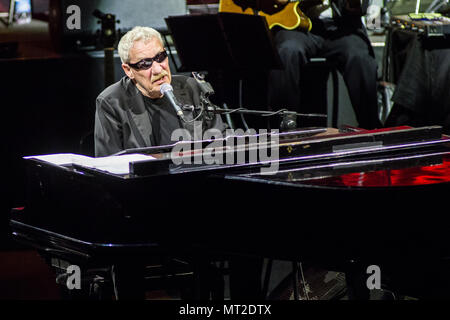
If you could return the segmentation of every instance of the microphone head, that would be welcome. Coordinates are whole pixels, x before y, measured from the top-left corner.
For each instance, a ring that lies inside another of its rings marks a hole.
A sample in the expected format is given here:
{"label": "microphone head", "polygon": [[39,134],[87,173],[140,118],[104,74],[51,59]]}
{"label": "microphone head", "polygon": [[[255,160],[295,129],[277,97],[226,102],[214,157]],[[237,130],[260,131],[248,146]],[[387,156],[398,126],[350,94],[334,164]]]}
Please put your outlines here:
{"label": "microphone head", "polygon": [[165,93],[169,91],[173,91],[173,87],[169,84],[167,83],[163,83],[160,88],[160,93],[164,95]]}

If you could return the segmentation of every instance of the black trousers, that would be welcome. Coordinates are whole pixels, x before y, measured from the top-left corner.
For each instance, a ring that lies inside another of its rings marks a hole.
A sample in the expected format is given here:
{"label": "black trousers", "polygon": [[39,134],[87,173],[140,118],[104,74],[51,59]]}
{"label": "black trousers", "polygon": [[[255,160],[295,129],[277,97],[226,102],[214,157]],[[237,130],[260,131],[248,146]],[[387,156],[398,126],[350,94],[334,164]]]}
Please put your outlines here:
{"label": "black trousers", "polygon": [[406,41],[408,44],[408,51],[406,59],[400,73],[392,99],[395,104],[389,121],[390,125],[401,125],[406,124],[415,126],[434,125],[443,125],[445,132],[450,133],[450,45],[448,39],[434,38],[425,39],[413,34],[402,31],[395,31],[392,35],[393,45],[395,42]]}
{"label": "black trousers", "polygon": [[370,45],[361,37],[356,34],[331,28],[332,29],[322,31],[318,34],[292,30],[279,30],[274,37],[276,47],[284,66],[284,70],[273,70],[269,76],[269,105],[275,108],[287,108],[301,112],[300,97],[303,93],[299,92],[300,81],[315,81],[315,79],[303,79],[301,73],[301,67],[308,62],[311,57],[320,56],[335,63],[339,71],[343,76],[356,117],[360,127],[370,129],[381,126],[378,120],[377,95],[377,62],[371,54]]}

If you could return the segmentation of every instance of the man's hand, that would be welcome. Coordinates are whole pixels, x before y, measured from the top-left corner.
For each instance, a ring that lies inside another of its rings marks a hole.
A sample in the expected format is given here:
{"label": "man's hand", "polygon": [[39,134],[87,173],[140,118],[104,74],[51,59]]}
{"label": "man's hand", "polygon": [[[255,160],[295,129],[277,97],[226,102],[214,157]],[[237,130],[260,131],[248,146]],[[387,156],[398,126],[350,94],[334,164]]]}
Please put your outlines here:
{"label": "man's hand", "polygon": [[366,18],[366,27],[371,30],[376,29],[381,27],[381,8],[380,6],[371,4],[367,9]]}
{"label": "man's hand", "polygon": [[288,0],[256,0],[259,1],[260,5],[262,11],[268,14],[272,14],[281,11],[281,10],[288,2]]}

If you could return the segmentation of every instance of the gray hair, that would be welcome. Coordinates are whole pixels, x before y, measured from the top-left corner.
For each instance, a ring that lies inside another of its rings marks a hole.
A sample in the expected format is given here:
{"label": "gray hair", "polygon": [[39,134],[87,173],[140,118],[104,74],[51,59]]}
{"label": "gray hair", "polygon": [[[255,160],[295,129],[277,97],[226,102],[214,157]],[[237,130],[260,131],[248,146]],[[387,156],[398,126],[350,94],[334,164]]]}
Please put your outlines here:
{"label": "gray hair", "polygon": [[130,63],[129,52],[133,45],[135,41],[143,40],[146,41],[155,38],[159,39],[162,45],[164,43],[162,39],[161,34],[156,30],[150,27],[146,27],[136,26],[131,30],[126,33],[120,40],[118,46],[118,52],[121,59],[122,63]]}

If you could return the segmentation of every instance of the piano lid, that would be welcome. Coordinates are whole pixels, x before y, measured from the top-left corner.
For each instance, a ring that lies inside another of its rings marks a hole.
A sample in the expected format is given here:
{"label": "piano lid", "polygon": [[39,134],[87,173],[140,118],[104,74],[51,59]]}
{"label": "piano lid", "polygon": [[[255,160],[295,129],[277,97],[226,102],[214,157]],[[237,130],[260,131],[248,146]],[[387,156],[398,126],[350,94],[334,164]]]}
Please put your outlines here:
{"label": "piano lid", "polygon": [[293,186],[307,186],[355,188],[370,188],[407,187],[450,183],[450,151],[446,152],[405,154],[394,156],[371,157],[350,161],[338,161],[327,163],[285,168],[271,176],[255,173],[251,174],[231,175],[226,176],[226,179],[251,181],[259,183],[288,185]]}
{"label": "piano lid", "polygon": [[[183,148],[169,152],[151,154],[152,147],[142,150],[142,159],[126,162],[129,167],[129,172],[122,174],[109,172],[103,168],[107,163],[100,166],[88,166],[78,162],[60,167],[66,170],[71,170],[75,173],[125,180],[147,178],[151,179],[156,176],[175,175],[190,173],[206,174],[237,175],[241,174],[254,178],[258,177],[262,171],[273,177],[272,181],[297,182],[326,176],[334,176],[351,172],[342,172],[343,169],[366,171],[373,171],[388,166],[411,166],[420,163],[425,165],[441,163],[440,156],[449,151],[450,138],[442,134],[442,128],[438,126],[422,127],[421,128],[401,127],[373,130],[364,130],[352,132],[326,134],[322,128],[308,133],[279,134],[271,133],[264,135],[228,137],[219,141],[209,141],[204,148],[205,141],[201,141],[201,149],[191,149],[196,142],[181,144]],[[120,158],[134,155],[126,153],[115,157]],[[41,158],[41,165],[46,163]],[[283,176],[287,171],[288,177]]]}

